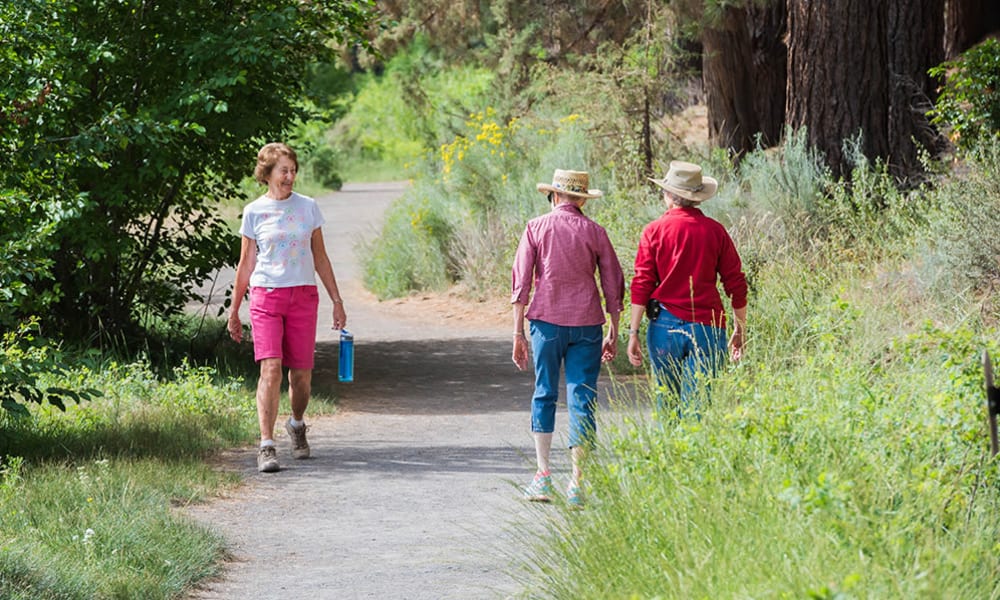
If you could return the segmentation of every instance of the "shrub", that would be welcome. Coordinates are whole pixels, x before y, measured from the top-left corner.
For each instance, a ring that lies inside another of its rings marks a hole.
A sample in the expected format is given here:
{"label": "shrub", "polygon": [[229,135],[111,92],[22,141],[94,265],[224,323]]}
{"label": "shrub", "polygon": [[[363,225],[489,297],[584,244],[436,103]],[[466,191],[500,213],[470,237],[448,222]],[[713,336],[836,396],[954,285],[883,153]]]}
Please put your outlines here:
{"label": "shrub", "polygon": [[332,190],[340,190],[343,184],[343,181],[338,169],[340,158],[335,150],[329,146],[324,145],[317,148],[308,158],[308,164],[311,169],[312,175],[316,180],[325,187]]}
{"label": "shrub", "polygon": [[38,404],[48,403],[65,412],[68,399],[77,402],[90,399],[101,392],[82,385],[67,386],[46,384],[43,379],[48,376],[67,372],[57,348],[49,346],[46,340],[35,337],[38,331],[38,319],[28,319],[15,330],[6,332],[0,338],[0,408],[13,415],[24,417],[29,414],[25,404],[31,403]]}
{"label": "shrub", "polygon": [[[464,131],[434,153],[425,155],[418,172],[425,173],[391,210],[378,240],[369,247],[365,280],[380,297],[390,297],[426,287],[437,287],[460,281],[481,293],[508,285],[510,264],[525,222],[548,209],[544,197],[535,190],[536,183],[550,180],[555,168],[572,168],[589,171],[592,181],[600,183],[608,198],[614,198],[614,182],[607,167],[590,156],[593,148],[588,142],[589,122],[577,113],[557,120],[540,119],[503,121],[490,109],[470,115]],[[619,214],[604,197],[588,205],[587,212],[611,219]],[[623,215],[634,213],[626,208]]]}
{"label": "shrub", "polygon": [[369,174],[399,178],[406,164],[413,162],[428,148],[435,148],[461,128],[464,116],[485,107],[484,95],[493,76],[490,71],[478,67],[448,65],[438,59],[418,40],[407,51],[396,56],[387,64],[383,75],[367,77],[354,99],[349,112],[328,134],[326,141],[344,159],[343,170],[349,180],[364,179]]}
{"label": "shrub", "polygon": [[930,222],[930,233],[927,237],[929,250],[924,259],[939,266],[940,287],[947,291],[971,287],[981,290],[993,290],[1000,282],[1000,240],[995,233],[1000,230],[1000,141],[990,140],[978,145],[968,154],[966,162],[958,167],[958,175],[943,180],[934,198],[925,208]]}
{"label": "shrub", "polygon": [[1000,132],[1000,40],[989,38],[961,55],[957,60],[945,62],[929,71],[931,75],[943,80],[943,86],[933,109],[929,112],[932,124],[950,128],[950,138],[963,148],[973,147],[983,136],[993,136]]}

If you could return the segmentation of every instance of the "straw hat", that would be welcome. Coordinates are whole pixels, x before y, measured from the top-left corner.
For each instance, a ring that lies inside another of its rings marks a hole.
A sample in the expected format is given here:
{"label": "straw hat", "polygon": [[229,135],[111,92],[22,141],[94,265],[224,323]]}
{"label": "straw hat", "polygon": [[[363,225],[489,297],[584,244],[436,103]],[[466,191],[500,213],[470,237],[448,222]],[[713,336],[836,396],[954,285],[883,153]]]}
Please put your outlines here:
{"label": "straw hat", "polygon": [[650,180],[665,190],[692,201],[697,202],[705,201],[715,195],[719,184],[716,179],[707,176],[703,176],[701,167],[695,164],[679,161],[671,161],[669,170],[666,176],[661,180],[650,178]]}
{"label": "straw hat", "polygon": [[537,190],[544,193],[559,192],[578,197],[585,198],[597,198],[602,196],[602,191],[598,189],[589,189],[589,177],[587,172],[556,169],[553,176],[552,184],[537,183]]}

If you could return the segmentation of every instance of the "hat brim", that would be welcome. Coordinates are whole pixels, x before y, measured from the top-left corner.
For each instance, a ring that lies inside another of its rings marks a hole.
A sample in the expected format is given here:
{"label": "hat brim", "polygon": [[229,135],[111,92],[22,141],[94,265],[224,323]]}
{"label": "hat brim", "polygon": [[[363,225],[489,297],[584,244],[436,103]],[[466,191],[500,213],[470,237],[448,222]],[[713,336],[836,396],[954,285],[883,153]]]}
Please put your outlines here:
{"label": "hat brim", "polygon": [[718,187],[718,180],[705,176],[702,179],[702,188],[696,192],[672,186],[666,185],[666,179],[659,180],[652,178],[647,178],[664,190],[668,191],[681,197],[696,202],[702,202],[711,198],[717,193]]}
{"label": "hat brim", "polygon": [[577,192],[556,188],[550,184],[542,183],[538,183],[536,187],[538,191],[543,193],[556,192],[578,197],[591,199],[601,197],[604,193],[598,189],[590,189],[585,193],[581,192]]}

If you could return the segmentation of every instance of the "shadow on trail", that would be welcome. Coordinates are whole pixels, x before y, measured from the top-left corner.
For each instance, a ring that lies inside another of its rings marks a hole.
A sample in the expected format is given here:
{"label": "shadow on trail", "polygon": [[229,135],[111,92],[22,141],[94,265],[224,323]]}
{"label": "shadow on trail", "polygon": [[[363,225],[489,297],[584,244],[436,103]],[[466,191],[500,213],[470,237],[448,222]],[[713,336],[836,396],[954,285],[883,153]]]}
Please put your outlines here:
{"label": "shadow on trail", "polygon": [[512,446],[486,446],[424,445],[417,443],[404,443],[388,446],[383,442],[352,442],[348,444],[335,443],[332,447],[317,448],[314,457],[301,461],[283,461],[281,470],[272,478],[280,481],[282,477],[294,477],[307,473],[310,480],[335,479],[352,472],[369,474],[375,478],[384,475],[415,480],[445,474],[470,475],[495,475],[507,477],[519,477],[523,475],[529,458],[524,450]]}
{"label": "shadow on trail", "polygon": [[399,414],[455,415],[528,410],[533,387],[533,373],[517,371],[510,358],[511,346],[509,342],[484,339],[435,340],[379,342],[356,341],[354,382],[342,383],[337,380],[338,348],[336,343],[317,343],[313,385],[314,391],[335,397],[340,407],[347,411]]}

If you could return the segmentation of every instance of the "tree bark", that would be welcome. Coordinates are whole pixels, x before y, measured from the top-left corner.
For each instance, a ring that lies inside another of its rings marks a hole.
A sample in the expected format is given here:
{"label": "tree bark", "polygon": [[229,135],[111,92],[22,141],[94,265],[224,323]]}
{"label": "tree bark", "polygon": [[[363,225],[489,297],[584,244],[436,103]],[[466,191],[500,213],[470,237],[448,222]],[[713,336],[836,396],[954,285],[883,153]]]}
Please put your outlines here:
{"label": "tree bark", "polygon": [[808,141],[824,155],[828,164],[838,176],[847,175],[851,167],[842,147],[844,141],[861,136],[859,149],[868,158],[889,156],[888,126],[889,118],[888,17],[890,0],[828,0],[821,2],[806,0],[788,0],[788,77],[786,109],[786,122],[795,129],[806,128]]}
{"label": "tree bark", "polygon": [[995,0],[945,0],[945,24],[944,45],[945,59],[951,60],[983,39],[985,35],[1000,28],[1000,4]]}
{"label": "tree bark", "polygon": [[744,20],[745,10],[729,6],[724,11],[720,21],[703,32],[703,71],[710,139],[714,146],[727,148],[737,156],[753,149],[753,135],[761,129],[755,111],[752,63],[746,59],[750,56],[750,36]]}
{"label": "tree bark", "polygon": [[922,147],[934,153],[944,149],[944,140],[930,124],[926,114],[932,107],[937,95],[935,82],[927,73],[928,69],[941,63],[944,59],[943,37],[944,33],[944,0],[900,0],[890,3],[888,18],[888,44],[890,72],[888,139],[890,151],[888,161],[891,172],[902,181],[921,171],[917,152]]}
{"label": "tree bark", "polygon": [[786,75],[786,50],[784,42],[785,18],[785,0],[777,0],[762,8],[752,4],[746,8],[728,7],[716,24],[705,29],[702,37],[704,50],[703,73],[708,113],[710,138],[715,145],[727,148],[738,155],[755,148],[760,136],[760,144],[766,147],[780,142],[784,120]]}
{"label": "tree bark", "polygon": [[751,57],[753,65],[754,101],[760,129],[761,142],[764,147],[769,147],[780,143],[784,131],[787,76],[787,60],[788,52],[785,40],[787,29],[787,13],[786,0],[773,0],[763,7],[753,2],[747,10],[750,31]]}

